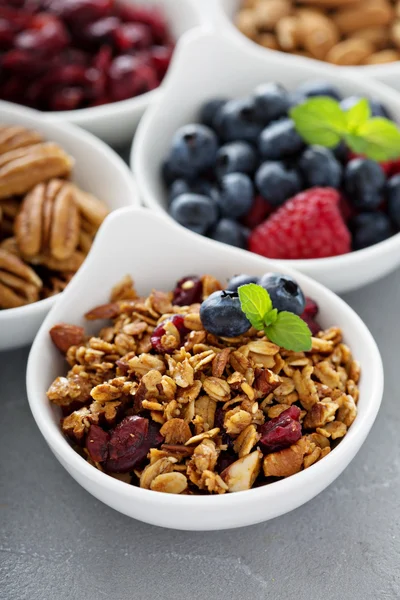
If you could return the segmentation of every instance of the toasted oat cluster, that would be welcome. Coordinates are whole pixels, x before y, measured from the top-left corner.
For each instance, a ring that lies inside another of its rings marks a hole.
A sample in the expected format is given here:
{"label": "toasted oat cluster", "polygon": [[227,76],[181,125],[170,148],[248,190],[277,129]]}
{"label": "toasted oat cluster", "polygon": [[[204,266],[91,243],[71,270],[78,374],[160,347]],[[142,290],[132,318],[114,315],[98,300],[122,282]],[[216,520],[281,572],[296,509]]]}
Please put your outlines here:
{"label": "toasted oat cluster", "polygon": [[56,143],[44,141],[39,133],[19,126],[0,125],[0,309],[16,308],[56,294],[63,290],[82,263],[90,248],[95,235],[108,210],[104,204],[92,195],[81,190],[67,179],[71,174],[74,163],[73,159]]}
{"label": "toasted oat cluster", "polygon": [[110,303],[95,308],[85,315],[87,319],[110,319],[110,325],[101,329],[96,337],[86,337],[82,327],[64,324],[55,325],[50,332],[53,342],[65,356],[70,368],[68,375],[57,377],[47,392],[49,400],[63,409],[61,428],[77,451],[94,467],[126,483],[157,491],[182,494],[224,493],[246,490],[295,474],[326,456],[347,432],[356,417],[360,370],[349,349],[342,341],[342,332],[335,326],[312,337],[312,351],[297,353],[283,349],[269,341],[263,333],[252,328],[239,338],[218,338],[204,330],[199,315],[200,303],[213,292],[222,288],[220,282],[208,274],[199,278],[186,278],[170,293],[153,290],[147,298],[137,296],[132,281],[128,276],[113,289]]}

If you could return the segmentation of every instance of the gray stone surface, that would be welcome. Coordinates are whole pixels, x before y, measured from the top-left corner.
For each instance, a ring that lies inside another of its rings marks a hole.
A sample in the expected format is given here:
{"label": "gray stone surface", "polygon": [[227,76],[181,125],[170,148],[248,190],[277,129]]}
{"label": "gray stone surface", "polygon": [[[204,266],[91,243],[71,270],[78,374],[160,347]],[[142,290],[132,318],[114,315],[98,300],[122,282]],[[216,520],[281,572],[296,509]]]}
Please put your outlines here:
{"label": "gray stone surface", "polygon": [[356,458],[338,480],[313,501],[291,513],[266,523],[242,529],[211,533],[178,532],[149,526],[123,516],[97,501],[76,484],[51,454],[36,427],[28,407],[25,389],[25,368],[28,349],[0,354],[0,600],[100,600],[104,598],[116,600],[249,600],[390,600],[400,598],[400,424],[398,347],[399,341],[400,271],[378,283],[345,297],[368,324],[380,347],[386,369],[386,388],[381,412],[369,437]]}

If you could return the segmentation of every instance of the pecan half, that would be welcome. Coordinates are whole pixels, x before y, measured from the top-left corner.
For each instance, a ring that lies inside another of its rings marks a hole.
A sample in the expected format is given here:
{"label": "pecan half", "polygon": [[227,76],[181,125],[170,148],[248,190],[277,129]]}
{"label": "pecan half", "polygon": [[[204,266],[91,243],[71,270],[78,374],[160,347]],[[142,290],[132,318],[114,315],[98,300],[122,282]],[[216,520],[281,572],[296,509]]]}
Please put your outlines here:
{"label": "pecan half", "polygon": [[46,142],[12,150],[0,155],[0,198],[4,198],[12,195],[20,195],[26,193],[39,183],[46,181],[54,177],[63,177],[70,174],[73,164],[73,160],[61,147],[54,143]]}
{"label": "pecan half", "polygon": [[58,260],[65,260],[72,256],[78,244],[80,227],[79,212],[74,200],[71,185],[59,179],[53,179],[47,183],[38,184],[25,197],[15,223],[15,233],[18,246],[23,256],[30,258],[42,254],[49,255]]}
{"label": "pecan half", "polygon": [[74,184],[70,184],[71,189],[75,203],[83,217],[97,230],[108,214],[109,211],[106,205],[93,195],[80,189],[79,187]]}
{"label": "pecan half", "polygon": [[2,125],[0,128],[0,155],[15,149],[40,143],[42,140],[42,136],[37,131],[31,130],[21,126],[7,125]]}
{"label": "pecan half", "polygon": [[0,249],[0,308],[14,308],[37,301],[39,298],[39,293],[42,286],[42,281],[30,267],[13,254],[3,249]]}

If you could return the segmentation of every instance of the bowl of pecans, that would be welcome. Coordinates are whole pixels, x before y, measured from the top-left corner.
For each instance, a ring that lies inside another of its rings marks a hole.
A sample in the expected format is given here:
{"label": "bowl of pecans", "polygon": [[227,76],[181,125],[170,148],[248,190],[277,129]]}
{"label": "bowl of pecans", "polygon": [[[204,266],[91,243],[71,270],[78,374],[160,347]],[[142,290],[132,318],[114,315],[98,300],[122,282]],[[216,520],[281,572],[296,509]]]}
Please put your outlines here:
{"label": "bowl of pecans", "polygon": [[85,259],[98,229],[109,211],[138,202],[135,183],[123,161],[109,148],[90,134],[73,127],[47,123],[38,112],[2,102],[0,106],[0,344],[0,350],[17,347],[31,342],[42,320]]}
{"label": "bowl of pecans", "polygon": [[[262,522],[293,510],[323,490],[346,468],[363,443],[377,415],[383,391],[383,371],[379,351],[367,327],[346,303],[320,284],[292,270],[268,260],[197,236],[156,214],[143,209],[129,208],[114,212],[100,230],[89,257],[43,323],[32,346],[27,369],[28,398],[35,421],[51,450],[74,479],[95,497],[124,514],[154,525],[187,530],[212,530],[233,528]],[[156,239],[162,248],[163,262],[156,252],[147,251],[148,241]]]}

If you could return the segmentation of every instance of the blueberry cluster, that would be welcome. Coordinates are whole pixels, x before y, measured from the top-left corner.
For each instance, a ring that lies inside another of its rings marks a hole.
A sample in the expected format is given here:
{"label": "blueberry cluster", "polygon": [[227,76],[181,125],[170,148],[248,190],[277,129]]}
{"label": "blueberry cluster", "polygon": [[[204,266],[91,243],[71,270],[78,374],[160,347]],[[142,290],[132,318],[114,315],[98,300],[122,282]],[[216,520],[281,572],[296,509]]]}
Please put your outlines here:
{"label": "blueberry cluster", "polygon": [[[292,93],[279,84],[271,82],[258,86],[249,97],[235,99],[213,98],[200,107],[199,123],[185,125],[176,131],[171,142],[170,149],[163,166],[163,176],[168,189],[169,214],[178,222],[191,230],[219,241],[246,249],[250,230],[258,225],[275,210],[300,191],[315,187],[332,187],[342,192],[344,199],[343,216],[352,235],[353,250],[360,249],[384,240],[400,228],[400,174],[389,177],[385,171],[385,166],[369,159],[352,155],[343,143],[332,149],[313,145],[307,146],[296,130],[293,121],[288,115],[290,108],[314,96],[329,96],[339,101],[343,110],[348,110],[359,101],[360,97],[352,96],[342,100],[337,90],[329,83],[314,81],[302,84]],[[373,100],[369,100],[372,115],[390,118],[384,106]]]}

